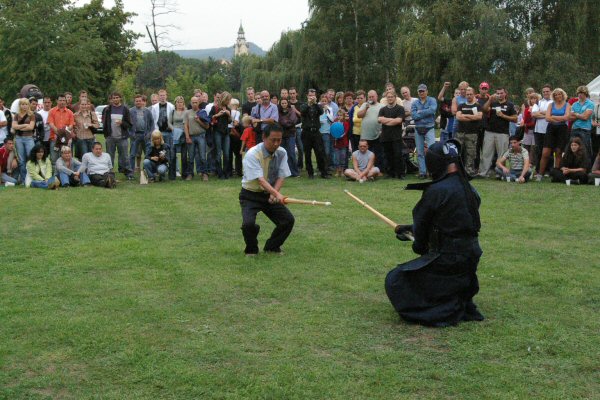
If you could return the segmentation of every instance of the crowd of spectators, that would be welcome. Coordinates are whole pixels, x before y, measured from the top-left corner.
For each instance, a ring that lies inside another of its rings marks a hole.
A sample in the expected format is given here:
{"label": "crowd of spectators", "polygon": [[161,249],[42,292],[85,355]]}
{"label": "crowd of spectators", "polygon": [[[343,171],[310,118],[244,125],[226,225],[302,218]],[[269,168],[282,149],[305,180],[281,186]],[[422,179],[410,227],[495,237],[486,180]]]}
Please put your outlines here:
{"label": "crowd of spectators", "polygon": [[[427,84],[417,86],[417,97],[412,97],[410,88],[402,87],[398,93],[393,84],[387,83],[381,97],[376,90],[337,91],[330,89],[322,93],[310,88],[303,96],[293,86],[272,94],[265,90],[257,94],[251,86],[245,90],[246,100],[243,104],[226,91],[214,93],[210,102],[208,93],[198,89],[189,97],[177,96],[172,104],[165,89],[151,96],[135,95],[132,108],[126,105],[120,93],[113,92],[99,117],[85,90],[74,105],[72,93],[60,94],[55,98],[17,98],[9,110],[0,98],[0,182],[7,185],[23,184],[28,187],[54,189],[59,187],[92,185],[114,188],[118,181],[115,173],[122,173],[127,180],[134,180],[136,172],[144,175],[149,182],[180,179],[208,181],[211,176],[225,180],[242,174],[242,156],[263,139],[261,133],[269,125],[280,124],[292,178],[299,177],[304,169],[309,180],[314,178],[313,152],[320,178],[329,179],[333,177],[361,182],[372,181],[378,178],[403,179],[411,173],[422,179],[429,177],[424,157],[428,147],[435,143],[438,127],[440,140],[454,139],[460,142],[466,171],[473,178],[494,178],[523,183],[530,180],[575,183],[600,183],[600,129],[598,107],[589,98],[588,88],[580,85],[571,99],[562,89],[544,85],[539,92],[530,87],[523,93],[523,101],[513,102],[505,89],[498,86],[493,92],[488,82],[482,82],[477,89],[462,81],[452,93],[450,82],[445,82],[436,99],[429,95]],[[104,135],[104,145],[98,140],[98,135]]]}

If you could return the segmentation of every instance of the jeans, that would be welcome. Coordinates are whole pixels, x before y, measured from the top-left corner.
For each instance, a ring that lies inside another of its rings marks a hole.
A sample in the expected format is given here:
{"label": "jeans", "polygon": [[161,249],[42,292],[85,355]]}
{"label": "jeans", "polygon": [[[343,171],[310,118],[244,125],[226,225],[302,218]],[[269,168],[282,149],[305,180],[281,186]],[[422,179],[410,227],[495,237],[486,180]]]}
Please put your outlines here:
{"label": "jeans", "polygon": [[118,166],[119,171],[123,172],[127,176],[132,176],[133,172],[129,164],[129,153],[128,151],[129,147],[128,138],[120,138],[106,137],[106,143],[107,153],[109,153],[114,167],[115,163],[115,154],[117,150],[119,154],[118,157]]}
{"label": "jeans", "polygon": [[446,126],[446,128],[441,131],[441,136],[439,141],[444,142],[454,137],[454,123],[455,117],[450,117],[452,118],[448,118]]}
{"label": "jeans", "polygon": [[49,152],[51,160],[53,167],[54,167],[57,160],[60,156],[60,151],[58,151],[55,149],[55,145],[56,141],[55,140],[51,140],[53,141],[50,141],[50,150]]}
{"label": "jeans", "polygon": [[169,178],[171,180],[176,180],[176,150],[174,146],[173,139],[173,133],[165,131],[166,132],[161,132],[164,141],[169,147],[169,153],[167,159],[168,159],[169,167],[168,166]]}
{"label": "jeans", "polygon": [[137,153],[138,155],[138,150],[141,146],[142,151],[145,156],[146,147],[149,143],[146,142],[144,135],[144,133],[136,133],[130,140],[130,159],[129,163],[132,170],[135,168],[135,160]]}
{"label": "jeans", "polygon": [[94,142],[94,139],[76,139],[78,140],[74,142],[75,144],[75,154],[81,161],[81,159],[84,154],[92,151],[92,147]]}
{"label": "jeans", "polygon": [[228,163],[230,143],[230,137],[228,132],[220,132],[215,130],[214,135],[215,144],[216,150],[216,157],[215,161],[216,165],[216,171],[220,179],[221,178],[228,178],[226,167]]}
{"label": "jeans", "polygon": [[435,143],[435,131],[434,127],[431,127],[424,136],[415,131],[415,142],[418,155],[417,156],[419,167],[419,175],[426,175],[427,171],[425,161],[425,150],[424,146],[426,142],[428,148]]}
{"label": "jeans", "polygon": [[303,168],[304,152],[304,146],[302,140],[302,129],[300,128],[296,128],[296,135],[295,140],[298,152],[298,171],[302,169]]}
{"label": "jeans", "polygon": [[15,141],[16,152],[18,156],[18,163],[20,174],[23,181],[27,173],[26,167],[26,163],[29,157],[31,151],[35,145],[33,137],[28,137],[16,136]]}
{"label": "jeans", "polygon": [[55,179],[55,177],[54,176],[45,181],[32,181],[31,183],[31,187],[34,188],[48,189],[48,187],[54,183]]}
{"label": "jeans", "polygon": [[[500,176],[505,179],[509,177],[510,177],[512,181],[516,181],[521,175],[522,174],[522,170],[510,169],[508,174],[504,172],[501,168],[497,167],[495,169],[496,174]],[[524,176],[525,181],[527,182],[530,178],[532,173],[530,169]]]}
{"label": "jeans", "polygon": [[326,162],[325,164],[326,168],[333,166],[333,138],[330,133],[321,133],[323,142],[325,156]]}
{"label": "jeans", "polygon": [[87,174],[82,172],[80,174],[80,179],[79,181],[75,180],[74,175],[68,175],[64,172],[60,172],[59,175],[59,179],[62,187],[73,186],[87,185],[90,184],[90,180]]}
{"label": "jeans", "polygon": [[334,151],[334,167],[339,168],[346,168],[348,167],[347,162],[348,164],[348,149],[349,148],[346,147],[342,148],[335,148]]}
{"label": "jeans", "polygon": [[187,161],[188,159],[188,169],[189,173],[193,175],[194,168],[194,161],[196,161],[196,172],[199,174],[208,174],[207,156],[206,149],[206,135],[205,133],[193,136],[190,136],[192,143],[186,145],[188,154]]}
{"label": "jeans", "polygon": [[292,176],[298,176],[299,172],[298,163],[296,157],[296,140],[295,136],[291,136],[283,139],[282,143],[282,147],[286,150],[288,158],[288,165]]}
{"label": "jeans", "polygon": [[7,182],[13,183],[16,184],[18,183],[18,180],[11,176],[3,172],[2,172],[1,176],[2,178],[2,182],[6,183]]}
{"label": "jeans", "polygon": [[582,141],[586,148],[588,156],[588,160],[592,160],[592,163],[595,158],[592,152],[592,146],[591,133],[593,131],[579,128],[573,128],[571,131],[571,138],[575,137],[579,137]]}
{"label": "jeans", "polygon": [[163,179],[166,175],[169,167],[165,164],[158,164],[158,163],[148,159],[144,159],[143,163],[143,167],[149,179],[156,179],[156,173]]}

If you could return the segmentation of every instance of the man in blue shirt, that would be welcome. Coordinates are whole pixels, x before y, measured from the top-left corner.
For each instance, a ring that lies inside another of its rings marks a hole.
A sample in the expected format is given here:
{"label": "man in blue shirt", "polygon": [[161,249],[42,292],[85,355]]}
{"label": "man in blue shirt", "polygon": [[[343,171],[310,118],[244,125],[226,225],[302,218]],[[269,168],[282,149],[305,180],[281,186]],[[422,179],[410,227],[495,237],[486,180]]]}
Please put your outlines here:
{"label": "man in blue shirt", "polygon": [[573,123],[571,133],[571,137],[577,136],[581,138],[586,148],[588,155],[588,159],[593,160],[592,145],[591,141],[592,123],[594,104],[589,98],[589,92],[587,86],[579,86],[577,89],[577,93],[579,100],[573,104],[572,103],[570,118]]}
{"label": "man in blue shirt", "polygon": [[425,157],[424,144],[427,143],[428,148],[435,143],[435,115],[437,108],[437,101],[432,97],[428,97],[428,90],[425,84],[418,85],[418,99],[412,103],[411,111],[412,119],[414,120],[416,132],[415,139],[418,154],[419,170],[419,178],[426,178],[427,172],[425,162]]}
{"label": "man in blue shirt", "polygon": [[257,237],[261,227],[255,223],[257,214],[262,211],[276,226],[264,247],[264,252],[281,253],[281,247],[291,232],[295,221],[293,215],[284,204],[285,197],[280,193],[285,178],[291,175],[287,160],[287,152],[280,147],[282,140],[282,128],[277,124],[267,126],[263,133],[263,142],[255,146],[247,152],[243,160],[243,172],[242,187],[239,197],[243,220],[241,228],[246,246],[244,251],[247,256],[256,255],[259,251]]}

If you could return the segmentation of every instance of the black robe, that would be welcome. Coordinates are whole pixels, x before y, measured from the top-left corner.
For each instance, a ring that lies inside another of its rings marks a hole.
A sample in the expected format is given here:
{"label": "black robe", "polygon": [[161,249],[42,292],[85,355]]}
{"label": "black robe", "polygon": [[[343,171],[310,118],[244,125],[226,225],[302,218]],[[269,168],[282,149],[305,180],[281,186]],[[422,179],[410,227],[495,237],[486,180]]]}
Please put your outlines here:
{"label": "black robe", "polygon": [[[476,270],[482,252],[478,242],[479,216],[477,211],[480,201],[476,190],[455,172],[426,187],[421,199],[413,209],[413,250],[422,257],[399,265],[388,273],[385,283],[386,292],[393,306],[404,320],[430,326],[446,326],[453,325],[463,320],[483,320],[472,300],[473,296],[478,293],[479,287]],[[475,199],[474,209],[469,209],[466,190],[472,190],[471,199]]]}

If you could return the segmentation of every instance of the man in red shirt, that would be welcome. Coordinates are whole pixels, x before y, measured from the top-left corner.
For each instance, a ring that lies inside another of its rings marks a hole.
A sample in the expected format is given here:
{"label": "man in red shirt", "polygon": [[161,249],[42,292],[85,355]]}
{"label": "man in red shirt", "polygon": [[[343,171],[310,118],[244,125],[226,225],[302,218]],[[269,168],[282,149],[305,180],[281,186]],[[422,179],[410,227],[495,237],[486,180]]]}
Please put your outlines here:
{"label": "man in red shirt", "polygon": [[10,183],[17,184],[18,180],[16,179],[19,175],[18,160],[16,154],[14,150],[14,142],[12,138],[5,138],[4,142],[4,146],[0,147],[0,183],[4,183],[8,182]]}
{"label": "man in red shirt", "polygon": [[[50,110],[47,121],[51,128],[50,135],[50,152],[53,165],[61,154],[55,148],[58,132],[66,129],[70,136],[73,131],[74,119],[74,115],[72,111],[67,108],[67,100],[65,94],[59,94],[57,101],[57,106]],[[61,145],[67,145],[67,143],[61,143]]]}

